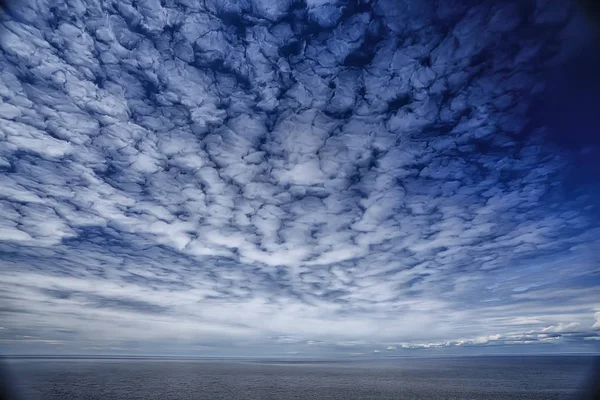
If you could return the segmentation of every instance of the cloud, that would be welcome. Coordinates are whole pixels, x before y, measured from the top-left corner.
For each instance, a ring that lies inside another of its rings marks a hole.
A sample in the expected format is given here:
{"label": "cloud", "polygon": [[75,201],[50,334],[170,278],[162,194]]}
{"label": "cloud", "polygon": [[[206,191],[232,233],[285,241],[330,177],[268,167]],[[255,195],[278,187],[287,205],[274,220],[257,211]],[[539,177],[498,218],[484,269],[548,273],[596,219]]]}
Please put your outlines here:
{"label": "cloud", "polygon": [[581,324],[577,322],[574,322],[570,323],[566,323],[568,324],[561,323],[543,328],[541,331],[545,333],[559,333],[572,331],[580,325]]}
{"label": "cloud", "polygon": [[600,312],[596,312],[594,315],[595,322],[593,326],[594,329],[600,329]]}
{"label": "cloud", "polygon": [[558,5],[550,12],[531,5],[532,19],[510,4],[457,5],[449,0],[424,5],[384,0],[366,4],[338,1],[276,2],[259,0],[236,3],[175,1],[142,4],[126,0],[116,8],[93,0],[81,0],[58,6],[29,1],[13,6],[0,21],[0,284],[3,350],[18,352],[28,348],[22,336],[32,336],[67,350],[130,348],[143,353],[161,349],[233,352],[340,351],[344,348],[420,348],[542,341],[536,334],[587,334],[598,328],[597,300],[597,251],[600,240],[595,183],[570,191],[566,181],[575,153],[546,141],[550,128],[534,114],[547,74],[574,42],[571,4]]}

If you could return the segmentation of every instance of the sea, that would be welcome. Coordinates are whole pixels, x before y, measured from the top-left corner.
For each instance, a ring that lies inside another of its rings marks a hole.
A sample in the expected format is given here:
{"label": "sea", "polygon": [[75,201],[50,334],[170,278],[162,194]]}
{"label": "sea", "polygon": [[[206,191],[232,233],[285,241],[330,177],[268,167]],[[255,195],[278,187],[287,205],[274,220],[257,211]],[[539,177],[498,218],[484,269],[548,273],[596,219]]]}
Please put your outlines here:
{"label": "sea", "polygon": [[10,384],[14,399],[37,400],[131,400],[180,400],[203,399],[213,400],[318,399],[342,400],[361,399],[449,400],[558,399],[582,399],[593,380],[597,359],[592,356],[506,356],[422,358],[397,358],[364,360],[232,359],[145,358],[58,358],[54,357],[3,359],[4,377]]}

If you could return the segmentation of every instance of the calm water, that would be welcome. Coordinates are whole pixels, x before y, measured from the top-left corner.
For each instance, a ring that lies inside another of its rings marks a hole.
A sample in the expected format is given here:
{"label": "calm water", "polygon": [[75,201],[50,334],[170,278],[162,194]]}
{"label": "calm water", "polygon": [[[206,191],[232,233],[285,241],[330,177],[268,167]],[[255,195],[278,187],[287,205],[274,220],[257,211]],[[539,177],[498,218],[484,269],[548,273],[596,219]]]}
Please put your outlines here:
{"label": "calm water", "polygon": [[276,361],[254,360],[120,360],[113,359],[95,360],[9,360],[7,366],[22,399],[58,400],[85,399],[145,399],[185,399],[345,399],[462,399],[466,400],[489,399],[573,399],[589,378],[593,360],[589,357],[548,357],[478,357],[427,359],[406,359],[362,361]]}

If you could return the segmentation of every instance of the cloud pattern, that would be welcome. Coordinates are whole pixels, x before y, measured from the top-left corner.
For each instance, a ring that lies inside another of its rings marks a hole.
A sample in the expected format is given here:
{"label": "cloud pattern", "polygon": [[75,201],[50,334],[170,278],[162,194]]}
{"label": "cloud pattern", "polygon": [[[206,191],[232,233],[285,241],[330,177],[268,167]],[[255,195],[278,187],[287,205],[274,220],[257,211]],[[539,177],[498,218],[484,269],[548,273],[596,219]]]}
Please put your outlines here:
{"label": "cloud pattern", "polygon": [[547,72],[566,61],[583,25],[575,3],[547,1],[245,0],[235,2],[174,0],[122,1],[70,0],[64,2],[29,0],[8,5],[0,25],[0,287],[2,322],[0,345],[4,352],[157,352],[211,354],[395,353],[420,348],[510,347],[521,343],[556,349],[590,349],[598,340],[598,225],[596,181],[571,189],[564,183],[576,151],[547,140],[552,128],[532,111],[545,92]]}

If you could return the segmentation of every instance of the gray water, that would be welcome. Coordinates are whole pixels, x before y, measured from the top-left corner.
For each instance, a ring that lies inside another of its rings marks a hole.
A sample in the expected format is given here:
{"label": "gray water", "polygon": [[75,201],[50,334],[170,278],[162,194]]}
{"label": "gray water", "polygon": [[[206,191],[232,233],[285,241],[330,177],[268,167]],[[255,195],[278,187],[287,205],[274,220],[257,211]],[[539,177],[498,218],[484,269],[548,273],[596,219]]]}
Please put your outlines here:
{"label": "gray water", "polygon": [[118,400],[133,399],[156,400],[221,399],[233,400],[244,399],[407,399],[462,399],[467,400],[490,399],[573,399],[589,380],[593,359],[589,357],[546,357],[475,357],[453,358],[405,358],[363,361],[206,360],[162,359],[30,359],[10,360],[6,363],[14,386],[24,399],[57,400],[86,399]]}

